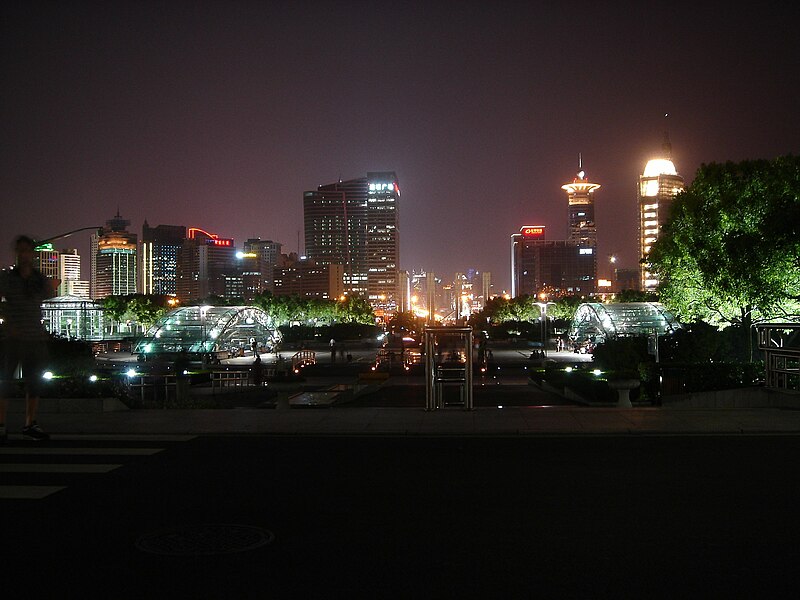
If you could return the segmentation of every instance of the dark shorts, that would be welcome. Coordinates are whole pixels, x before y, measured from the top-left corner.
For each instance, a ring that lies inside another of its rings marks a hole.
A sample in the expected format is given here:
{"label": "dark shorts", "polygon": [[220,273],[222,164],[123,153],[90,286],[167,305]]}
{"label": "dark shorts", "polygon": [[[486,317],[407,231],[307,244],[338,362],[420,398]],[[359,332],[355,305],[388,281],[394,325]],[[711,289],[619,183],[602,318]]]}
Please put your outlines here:
{"label": "dark shorts", "polygon": [[21,341],[4,340],[0,349],[2,356],[0,363],[1,368],[0,375],[0,384],[3,394],[8,393],[11,382],[19,376],[18,367],[21,367],[21,373],[28,392],[32,395],[39,395],[43,381],[42,375],[47,366],[48,356],[46,341],[33,341],[29,340]]}

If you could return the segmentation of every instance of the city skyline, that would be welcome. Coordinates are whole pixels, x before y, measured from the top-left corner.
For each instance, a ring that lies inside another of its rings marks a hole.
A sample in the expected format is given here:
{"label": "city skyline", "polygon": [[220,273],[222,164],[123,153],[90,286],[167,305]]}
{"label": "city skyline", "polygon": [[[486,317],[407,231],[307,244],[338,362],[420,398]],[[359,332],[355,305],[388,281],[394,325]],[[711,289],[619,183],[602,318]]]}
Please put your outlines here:
{"label": "city skyline", "polygon": [[[689,186],[701,163],[770,158],[799,151],[800,121],[792,103],[800,84],[789,8],[771,8],[759,14],[729,6],[604,7],[576,4],[566,8],[434,2],[430,4],[316,3],[298,7],[267,3],[117,4],[78,3],[68,6],[16,2],[2,7],[2,204],[0,261],[10,264],[12,238],[21,232],[44,238],[79,227],[100,226],[118,210],[139,234],[143,222],[203,227],[242,243],[257,236],[282,243],[286,252],[303,250],[302,192],[334,180],[357,177],[368,171],[393,170],[402,184],[400,269],[423,268],[448,277],[469,267],[491,272],[496,292],[509,288],[508,235],[527,223],[545,224],[552,239],[567,239],[567,206],[561,186],[573,179],[581,156],[588,177],[602,186],[595,197],[599,276],[605,276],[606,256],[619,255],[618,266],[635,268],[638,257],[637,183],[647,161],[659,154],[664,131],[669,131],[676,169]],[[55,242],[55,247],[78,247],[88,280],[89,232]]]}

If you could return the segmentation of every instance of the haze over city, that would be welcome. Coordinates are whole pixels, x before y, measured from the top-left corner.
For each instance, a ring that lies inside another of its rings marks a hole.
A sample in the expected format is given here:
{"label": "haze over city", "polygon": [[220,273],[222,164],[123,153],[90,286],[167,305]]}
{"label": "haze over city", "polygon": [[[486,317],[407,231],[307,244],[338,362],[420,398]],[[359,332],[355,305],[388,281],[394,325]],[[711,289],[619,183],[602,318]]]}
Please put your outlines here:
{"label": "haze over city", "polygon": [[[303,250],[302,193],[319,185],[383,170],[396,171],[400,186],[400,268],[407,270],[426,268],[447,276],[469,268],[492,271],[496,292],[509,287],[509,236],[525,224],[546,224],[549,239],[565,239],[568,203],[561,187],[576,175],[579,154],[589,178],[603,186],[595,193],[600,277],[607,273],[606,256],[617,254],[620,266],[635,267],[638,261],[636,183],[647,160],[659,154],[664,131],[669,131],[674,165],[689,185],[700,164],[797,154],[800,143],[798,44],[789,6],[747,10],[727,4],[637,6],[572,3],[553,8],[532,3],[224,2],[5,3],[2,9],[2,198],[0,263],[12,263],[11,239],[20,232],[43,238],[81,227],[102,225],[118,211],[140,232],[143,222],[197,226],[241,242],[252,236],[283,242],[285,251]],[[56,245],[79,248],[88,278],[88,231]]]}

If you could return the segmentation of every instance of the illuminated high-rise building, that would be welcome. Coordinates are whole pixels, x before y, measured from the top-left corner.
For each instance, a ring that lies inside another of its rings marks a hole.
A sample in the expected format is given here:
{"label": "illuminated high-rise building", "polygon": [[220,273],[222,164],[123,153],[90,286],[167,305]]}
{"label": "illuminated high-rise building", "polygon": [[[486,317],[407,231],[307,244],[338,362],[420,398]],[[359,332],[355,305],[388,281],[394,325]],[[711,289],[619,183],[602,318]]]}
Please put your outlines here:
{"label": "illuminated high-rise building", "polygon": [[677,172],[671,158],[671,146],[667,133],[665,133],[661,156],[648,161],[642,174],[639,178],[638,193],[640,254],[641,260],[640,277],[641,289],[648,292],[655,291],[659,283],[657,278],[649,269],[647,258],[653,244],[658,238],[661,228],[668,219],[675,196],[684,189],[684,180]]}
{"label": "illuminated high-rise building", "polygon": [[33,261],[34,267],[47,277],[52,278],[58,278],[59,274],[59,253],[50,242],[36,246]]}
{"label": "illuminated high-rise building", "polygon": [[595,220],[594,192],[601,187],[600,184],[589,182],[585,172],[579,164],[580,169],[572,182],[560,187],[568,193],[569,211],[568,236],[567,242],[584,247],[597,247],[597,234]]}
{"label": "illuminated high-rise building", "polygon": [[191,227],[187,231],[187,238],[183,241],[178,261],[176,288],[178,299],[183,303],[203,300],[211,296],[233,298],[242,297],[244,292],[241,268],[237,262],[234,240],[230,238],[223,238],[198,228]]}
{"label": "illuminated high-rise building", "polygon": [[545,226],[541,225],[523,226],[519,232],[511,235],[511,260],[512,298],[524,295],[536,295],[543,292],[556,295],[588,295],[596,292],[596,258],[595,247],[587,245],[579,245],[567,240],[550,241],[546,239]]}
{"label": "illuminated high-rise building", "polygon": [[365,296],[377,311],[395,312],[399,304],[399,230],[398,205],[400,192],[396,174],[392,172],[369,172],[366,177],[322,185],[315,191],[304,192],[305,251],[308,258],[321,265],[342,264],[345,291]]}
{"label": "illuminated high-rise building", "polygon": [[250,289],[246,292],[246,296],[266,291],[275,292],[274,281],[274,270],[280,261],[282,244],[271,240],[263,240],[259,238],[250,238],[244,242],[243,248],[245,271],[244,275],[249,282],[245,287]]}
{"label": "illuminated high-rise building", "polygon": [[91,236],[91,299],[101,299],[111,295],[125,295],[137,293],[137,234],[126,231],[131,222],[121,217],[118,211],[116,216],[106,222],[106,226]]}
{"label": "illuminated high-rise building", "polygon": [[159,225],[155,227],[150,227],[145,219],[142,230],[142,237],[139,248],[140,252],[141,278],[140,291],[145,294],[154,294],[175,296],[177,292],[177,265],[183,242],[186,238],[186,227],[177,225]]}
{"label": "illuminated high-rise building", "polygon": [[81,262],[78,250],[74,249],[61,249],[59,256],[59,275],[60,283],[57,294],[60,296],[68,295],[89,298],[90,289],[89,282],[81,279]]}

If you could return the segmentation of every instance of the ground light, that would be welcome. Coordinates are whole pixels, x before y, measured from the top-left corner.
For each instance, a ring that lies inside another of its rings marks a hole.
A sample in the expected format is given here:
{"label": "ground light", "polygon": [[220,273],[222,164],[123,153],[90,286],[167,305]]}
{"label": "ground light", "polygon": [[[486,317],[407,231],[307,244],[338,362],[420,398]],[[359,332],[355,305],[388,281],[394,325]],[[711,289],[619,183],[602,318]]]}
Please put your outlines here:
{"label": "ground light", "polygon": [[47,371],[43,373],[43,378],[47,380],[49,380],[53,379],[54,375],[51,371]]}
{"label": "ground light", "polygon": [[137,373],[135,369],[129,369],[125,374],[130,378],[136,377],[137,375]]}
{"label": "ground light", "polygon": [[90,382],[94,382],[98,381],[98,376],[93,374],[93,375],[90,376],[89,379]]}
{"label": "ground light", "polygon": [[595,369],[592,371],[595,376],[600,376],[602,373],[603,372],[599,369]]}
{"label": "ground light", "polygon": [[573,371],[573,367],[569,366],[565,368],[565,370],[567,373],[571,373]]}

